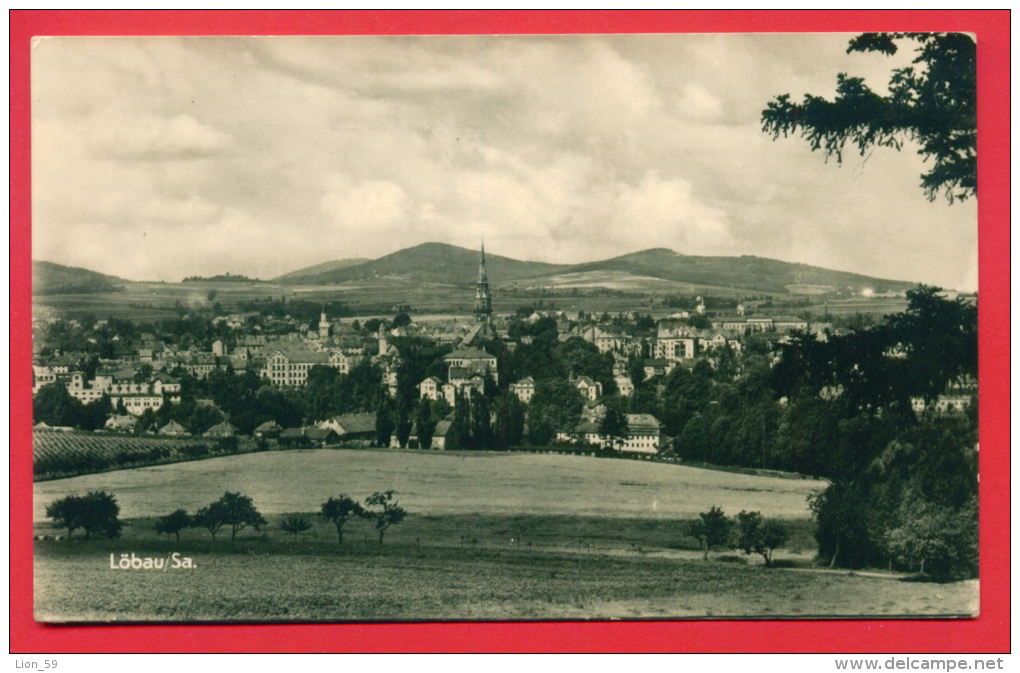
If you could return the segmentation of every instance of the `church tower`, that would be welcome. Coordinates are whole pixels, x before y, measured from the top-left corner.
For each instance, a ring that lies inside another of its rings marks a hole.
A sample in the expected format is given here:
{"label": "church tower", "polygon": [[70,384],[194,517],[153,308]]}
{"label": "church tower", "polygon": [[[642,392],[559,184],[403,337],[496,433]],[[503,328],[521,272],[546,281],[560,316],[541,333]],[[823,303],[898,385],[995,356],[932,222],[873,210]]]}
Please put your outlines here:
{"label": "church tower", "polygon": [[478,280],[476,289],[475,304],[474,310],[476,322],[488,322],[492,312],[491,298],[487,276],[485,263],[484,240],[481,245]]}
{"label": "church tower", "polygon": [[318,327],[319,338],[322,342],[328,340],[330,332],[331,325],[327,318],[324,305],[323,304]]}

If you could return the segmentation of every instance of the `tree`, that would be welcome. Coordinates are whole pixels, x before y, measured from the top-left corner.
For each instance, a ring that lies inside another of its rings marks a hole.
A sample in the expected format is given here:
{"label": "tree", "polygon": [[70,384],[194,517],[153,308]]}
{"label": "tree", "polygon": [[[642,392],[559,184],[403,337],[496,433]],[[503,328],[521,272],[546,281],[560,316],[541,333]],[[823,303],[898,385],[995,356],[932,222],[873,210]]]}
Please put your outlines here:
{"label": "tree", "polygon": [[623,442],[626,437],[628,430],[628,422],[626,416],[617,408],[610,406],[607,410],[605,415],[599,425],[599,434],[608,440],[609,448],[614,449]]}
{"label": "tree", "polygon": [[338,543],[342,545],[342,534],[344,525],[351,519],[357,517],[364,517],[366,513],[363,507],[356,501],[346,495],[340,495],[336,497],[331,497],[321,506],[321,516],[332,523],[336,527],[338,538]]}
{"label": "tree", "polygon": [[976,196],[976,44],[970,36],[960,33],[865,33],[851,40],[847,52],[877,52],[894,55],[903,39],[915,42],[917,55],[912,66],[892,70],[886,97],[870,90],[861,78],[837,74],[836,97],[832,101],[808,93],[800,104],[792,102],[789,94],[778,95],[762,112],[762,130],[774,139],[797,134],[807,140],[812,150],[820,150],[840,163],[845,144],[850,140],[863,157],[872,147],[890,147],[899,150],[905,141],[912,140],[920,145],[919,154],[934,163],[922,176],[921,185],[930,201],[942,191],[949,202]]}
{"label": "tree", "polygon": [[390,443],[390,439],[395,427],[394,412],[392,402],[387,398],[379,408],[376,413],[376,441],[378,446],[383,447],[388,447]]}
{"label": "tree", "polygon": [[76,426],[80,423],[82,415],[82,405],[80,401],[70,395],[63,383],[58,382],[42,385],[33,398],[33,419],[36,423],[43,422],[52,426]]}
{"label": "tree", "polygon": [[679,456],[685,460],[706,460],[711,450],[710,431],[710,425],[702,414],[696,413],[685,424],[676,444],[676,449]]}
{"label": "tree", "polygon": [[774,549],[782,545],[788,539],[788,531],[781,523],[771,520],[765,520],[759,512],[753,512],[741,511],[737,516],[737,547],[743,550],[745,554],[757,553],[763,557],[766,567],[771,567]]}
{"label": "tree", "polygon": [[393,319],[391,327],[398,328],[406,326],[411,324],[412,320],[408,313],[403,311],[396,314]]}
{"label": "tree", "polygon": [[975,575],[977,568],[977,515],[976,500],[972,500],[964,507],[958,510],[911,497],[905,499],[901,505],[899,515],[901,524],[887,532],[886,542],[890,556],[904,566],[917,568],[919,574],[943,577]]}
{"label": "tree", "polygon": [[223,422],[224,418],[223,414],[215,407],[207,404],[200,404],[195,406],[192,413],[185,424],[192,433],[197,434],[201,434],[216,424]]}
{"label": "tree", "polygon": [[431,405],[428,398],[424,397],[419,402],[415,414],[415,424],[417,428],[418,447],[424,449],[430,449],[432,444],[432,439],[436,424],[432,417]]}
{"label": "tree", "polygon": [[577,388],[565,380],[540,380],[536,385],[536,392],[528,406],[527,412],[529,429],[529,441],[536,444],[545,444],[552,440],[558,430],[572,430],[579,422],[582,408],[584,403]]}
{"label": "tree", "polygon": [[471,400],[471,426],[472,448],[478,450],[492,450],[493,436],[489,403],[485,395],[475,394]]}
{"label": "tree", "polygon": [[470,412],[470,401],[458,391],[455,396],[455,404],[454,417],[447,431],[444,447],[448,450],[462,450],[470,448],[471,441]]}
{"label": "tree", "polygon": [[407,447],[412,427],[412,418],[410,408],[402,402],[398,403],[397,420],[395,426],[395,434],[398,444],[402,449]]}
{"label": "tree", "polygon": [[198,527],[205,528],[210,534],[215,541],[218,530],[224,525],[222,513],[216,502],[199,509],[192,518],[191,523],[192,527]]}
{"label": "tree", "polygon": [[68,529],[69,540],[76,529],[84,529],[88,540],[94,534],[114,538],[120,535],[122,524],[118,518],[119,507],[114,496],[104,491],[93,491],[83,496],[72,495],[52,502],[46,509],[46,513],[59,527]]}
{"label": "tree", "polygon": [[722,545],[728,541],[732,523],[721,508],[714,506],[707,512],[699,513],[699,519],[689,522],[688,533],[700,542],[704,551],[703,559],[707,561],[709,549],[714,546]]}
{"label": "tree", "polygon": [[312,524],[305,518],[297,515],[291,515],[283,519],[280,523],[280,528],[286,532],[293,534],[296,540],[297,535],[312,528]]}
{"label": "tree", "polygon": [[376,528],[379,533],[379,545],[383,545],[383,538],[385,530],[392,525],[399,524],[406,516],[406,511],[394,500],[395,490],[388,490],[384,492],[375,492],[365,500],[365,504],[369,507],[377,507],[381,509],[367,510],[366,517],[374,519]]}
{"label": "tree", "polygon": [[192,519],[184,509],[178,509],[170,514],[157,519],[155,523],[155,529],[157,533],[169,535],[171,534],[175,535],[176,541],[180,541],[179,534],[181,530],[192,526]]}
{"label": "tree", "polygon": [[113,410],[113,406],[108,395],[104,393],[100,398],[86,404],[82,405],[79,420],[80,428],[86,430],[95,430],[103,428],[107,419]]}
{"label": "tree", "polygon": [[46,514],[55,524],[61,528],[66,528],[68,532],[67,536],[70,540],[74,531],[82,527],[80,496],[75,496],[71,495],[54,501],[46,506]]}
{"label": "tree", "polygon": [[203,508],[196,513],[194,520],[195,524],[208,529],[214,539],[217,531],[224,525],[230,526],[232,540],[236,539],[236,534],[241,530],[249,526],[257,530],[267,523],[265,519],[254,506],[251,498],[236,492],[226,492],[219,500]]}
{"label": "tree", "polygon": [[494,447],[500,449],[506,449],[520,444],[523,439],[525,410],[523,405],[516,395],[510,392],[506,392],[497,400],[495,424],[493,430]]}

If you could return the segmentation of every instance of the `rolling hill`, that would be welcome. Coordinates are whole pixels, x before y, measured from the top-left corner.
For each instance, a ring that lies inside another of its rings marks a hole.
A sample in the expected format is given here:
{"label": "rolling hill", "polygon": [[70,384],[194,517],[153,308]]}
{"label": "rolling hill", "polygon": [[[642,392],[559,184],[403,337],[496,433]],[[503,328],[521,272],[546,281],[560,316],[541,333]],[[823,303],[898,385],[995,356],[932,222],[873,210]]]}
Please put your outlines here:
{"label": "rolling hill", "polygon": [[[755,293],[820,293],[850,290],[855,293],[866,287],[877,291],[903,291],[916,286],[911,282],[881,279],[853,273],[753,256],[705,256],[683,255],[664,248],[654,248],[600,261],[578,264],[555,264],[522,261],[496,255],[486,255],[489,278],[493,286],[518,285],[528,287],[559,287],[575,284],[573,278],[583,278],[583,285],[613,287],[625,280],[631,290],[668,291],[674,283],[674,292],[709,291],[723,289]],[[279,282],[329,284],[386,277],[400,278],[415,282],[437,282],[455,285],[470,285],[477,280],[478,252],[442,243],[426,243],[355,265],[327,268],[319,273],[312,267],[278,277]]]}
{"label": "rolling hill", "polygon": [[34,295],[67,294],[110,292],[121,290],[125,284],[130,282],[123,279],[81,268],[67,266],[45,261],[33,261],[32,280],[32,291]]}
{"label": "rolling hill", "polygon": [[[459,285],[471,284],[477,280],[479,254],[477,250],[470,250],[447,244],[431,242],[398,251],[371,261],[344,268],[336,268],[319,273],[288,278],[291,274],[279,277],[280,282],[292,282],[328,284],[392,276],[398,276],[414,281],[438,282]],[[487,267],[491,279],[497,279],[502,282],[558,273],[570,266],[521,261],[497,255],[487,254]]]}
{"label": "rolling hill", "polygon": [[303,282],[308,278],[329,272],[359,265],[372,260],[365,258],[350,258],[346,259],[333,260],[317,264],[284,274],[272,279],[275,282],[286,282],[290,283],[299,282]]}
{"label": "rolling hill", "polygon": [[703,256],[683,255],[664,248],[656,248],[624,255],[607,260],[577,265],[572,268],[573,272],[618,271],[690,284],[748,289],[762,292],[783,293],[790,292],[792,287],[821,286],[831,287],[833,291],[851,289],[855,292],[866,287],[879,291],[891,290],[900,291],[912,288],[916,283],[875,278],[859,274],[753,256]]}

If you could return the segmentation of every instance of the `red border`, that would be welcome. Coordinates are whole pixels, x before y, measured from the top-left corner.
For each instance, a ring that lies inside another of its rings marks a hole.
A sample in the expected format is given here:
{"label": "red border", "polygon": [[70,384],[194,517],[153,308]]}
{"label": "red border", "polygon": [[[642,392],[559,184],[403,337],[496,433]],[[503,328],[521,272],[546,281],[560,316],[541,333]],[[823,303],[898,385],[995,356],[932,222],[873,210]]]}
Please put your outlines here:
{"label": "red border", "polygon": [[[14,11],[10,12],[11,106],[11,502],[11,652],[19,652],[470,652],[1009,652],[1009,75],[1009,11],[607,11],[399,11],[325,12],[303,11],[74,11]],[[386,34],[732,32],[858,32],[865,31],[966,31],[977,35],[979,67],[980,309],[981,616],[974,620],[932,621],[765,622],[761,621],[417,624],[369,625],[163,625],[60,627],[35,623],[32,616],[32,549],[27,532],[31,530],[31,379],[30,144],[29,53],[32,35],[274,34]]]}

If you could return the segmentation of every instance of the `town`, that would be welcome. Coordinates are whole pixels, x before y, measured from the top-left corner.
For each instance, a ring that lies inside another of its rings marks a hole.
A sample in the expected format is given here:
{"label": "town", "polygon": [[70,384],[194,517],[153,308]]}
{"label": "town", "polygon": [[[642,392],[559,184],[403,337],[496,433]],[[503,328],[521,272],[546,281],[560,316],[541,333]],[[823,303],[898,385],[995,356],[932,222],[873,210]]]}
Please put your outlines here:
{"label": "town", "polygon": [[[477,448],[504,448],[525,441],[533,445],[579,445],[628,453],[704,459],[678,441],[691,417],[662,410],[663,399],[675,382],[712,372],[732,377],[741,369],[775,362],[777,350],[796,334],[824,340],[848,331],[831,323],[750,311],[739,301],[733,311],[708,311],[701,296],[694,299],[694,307],[657,320],[636,312],[603,315],[525,308],[509,315],[494,315],[483,244],[480,254],[473,315],[416,321],[404,310],[391,319],[331,319],[324,306],[317,322],[255,312],[218,314],[202,325],[177,326],[170,332],[117,320],[51,320],[39,326],[33,370],[38,432],[84,429],[106,432],[221,438],[244,434],[282,445],[321,445],[350,442],[406,448],[467,448],[474,428]],[[291,401],[326,391],[341,378],[359,381],[359,394],[340,395],[295,414]],[[244,380],[256,402],[259,388],[270,388],[262,396],[284,404],[256,404],[257,410],[238,408],[238,398],[216,400],[236,379]],[[971,402],[974,386],[972,380],[940,394],[933,404],[942,412],[963,412]],[[57,397],[72,398],[80,410],[76,417]],[[910,400],[915,411],[924,411],[926,400],[918,395]]]}

